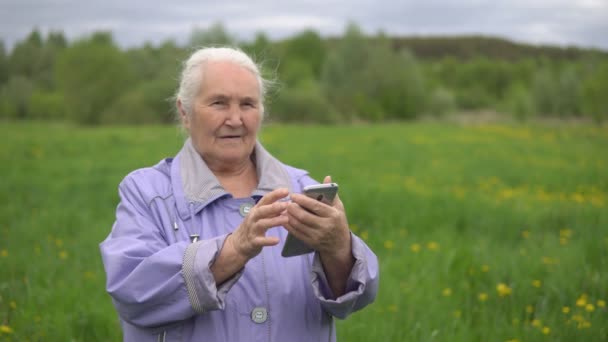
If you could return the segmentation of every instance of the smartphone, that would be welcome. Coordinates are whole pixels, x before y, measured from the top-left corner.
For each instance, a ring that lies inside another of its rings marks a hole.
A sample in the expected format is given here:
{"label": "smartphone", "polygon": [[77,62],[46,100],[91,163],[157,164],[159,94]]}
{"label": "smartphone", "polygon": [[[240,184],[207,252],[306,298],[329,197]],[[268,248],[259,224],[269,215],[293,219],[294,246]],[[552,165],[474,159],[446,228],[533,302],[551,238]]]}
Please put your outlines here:
{"label": "smartphone", "polygon": [[[338,183],[327,183],[325,184],[317,184],[304,187],[303,192],[306,196],[322,202],[328,205],[332,205],[338,190]],[[298,239],[289,232],[281,254],[284,257],[290,257],[309,253],[314,251],[314,250]]]}

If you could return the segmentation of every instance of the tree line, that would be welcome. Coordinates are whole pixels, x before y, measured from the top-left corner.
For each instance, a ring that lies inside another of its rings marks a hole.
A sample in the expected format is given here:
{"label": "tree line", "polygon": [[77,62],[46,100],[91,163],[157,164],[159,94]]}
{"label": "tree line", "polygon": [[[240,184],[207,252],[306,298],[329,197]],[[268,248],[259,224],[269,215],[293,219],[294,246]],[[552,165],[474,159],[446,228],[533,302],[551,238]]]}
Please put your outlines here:
{"label": "tree line", "polygon": [[109,32],[98,32],[70,43],[61,32],[50,32],[45,37],[36,29],[8,51],[0,40],[0,119],[65,120],[87,125],[110,124],[175,123],[174,107],[171,98],[176,89],[181,63],[196,47],[212,45],[236,45],[262,62],[264,76],[277,81],[267,100],[268,117],[271,121],[332,123],[362,121],[407,120],[429,115],[441,116],[455,112],[489,110],[523,119],[537,116],[558,117],[589,117],[599,122],[608,119],[608,55],[605,51],[518,44],[501,39],[482,37],[440,38],[408,38],[390,37],[382,33],[366,35],[352,22],[339,37],[323,38],[315,30],[306,30],[284,40],[272,41],[263,33],[258,33],[253,41],[239,42],[218,23],[205,30],[194,30],[186,44],[181,46],[170,40],[154,45],[147,43],[140,47],[124,49],[118,47]]}

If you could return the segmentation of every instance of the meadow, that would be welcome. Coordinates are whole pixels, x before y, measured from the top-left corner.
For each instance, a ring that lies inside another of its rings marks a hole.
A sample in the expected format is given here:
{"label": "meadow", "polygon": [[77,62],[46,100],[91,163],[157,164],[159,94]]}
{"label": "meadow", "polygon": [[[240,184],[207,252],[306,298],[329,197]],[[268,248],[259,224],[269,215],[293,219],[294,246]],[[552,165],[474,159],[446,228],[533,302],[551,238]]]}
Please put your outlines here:
{"label": "meadow", "polygon": [[[456,124],[420,122],[407,124],[328,126],[266,125],[260,136],[267,149],[284,162],[310,171],[317,180],[329,173],[340,186],[352,230],[365,239],[379,257],[381,268],[381,287],[375,304],[337,324],[339,341],[607,341],[608,333],[608,128],[582,124]],[[118,199],[117,185],[128,172],[176,154],[184,138],[175,127],[159,126],[87,128],[68,124],[1,122],[0,133],[0,341],[119,341],[120,331],[117,317],[104,287],[105,278],[97,246],[110,231]]]}

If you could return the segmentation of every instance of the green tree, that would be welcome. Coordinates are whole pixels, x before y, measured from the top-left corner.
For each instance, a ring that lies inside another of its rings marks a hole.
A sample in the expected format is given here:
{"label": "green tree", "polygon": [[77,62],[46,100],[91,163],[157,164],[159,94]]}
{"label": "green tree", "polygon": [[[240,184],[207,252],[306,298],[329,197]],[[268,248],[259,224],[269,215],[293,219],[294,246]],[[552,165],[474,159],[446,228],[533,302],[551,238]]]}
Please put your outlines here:
{"label": "green tree", "polygon": [[269,115],[268,121],[277,120],[285,122],[303,122],[334,123],[339,121],[339,117],[335,110],[323,95],[321,89],[316,81],[310,79],[306,82],[301,82],[295,87],[282,88],[275,100],[271,101],[268,111]]}
{"label": "green tree", "polygon": [[212,46],[235,45],[235,39],[228,32],[225,28],[221,22],[216,22],[206,29],[202,29],[196,28],[192,31],[189,41],[188,45],[192,48],[198,48],[208,46]]}
{"label": "green tree", "polygon": [[101,123],[112,124],[131,124],[154,123],[173,123],[175,119],[173,112],[173,104],[170,98],[175,85],[171,78],[160,78],[158,79],[142,82],[135,86],[129,89],[113,102],[102,114]]}
{"label": "green tree", "polygon": [[405,50],[399,52],[393,49],[388,39],[381,37],[374,40],[367,39],[356,25],[350,23],[344,36],[329,55],[324,66],[322,82],[324,92],[328,97],[330,103],[347,118],[351,119],[356,117],[368,120],[380,120],[386,118],[395,118],[400,119],[416,117],[424,112],[426,100],[424,76],[413,55]]}
{"label": "green tree", "polygon": [[604,62],[594,68],[595,72],[588,78],[584,81],[582,88],[582,106],[585,114],[593,117],[596,122],[602,122],[608,120],[608,62]]}
{"label": "green tree", "polygon": [[254,39],[250,44],[246,42],[241,44],[241,48],[256,60],[260,59],[265,59],[268,54],[272,53],[274,48],[270,40],[267,35],[263,32],[257,32]]}
{"label": "green tree", "polygon": [[0,86],[3,84],[8,81],[9,73],[8,57],[5,48],[4,41],[0,39]]}
{"label": "green tree", "polygon": [[54,68],[57,56],[67,45],[66,39],[61,32],[50,32],[45,42],[38,30],[34,29],[25,40],[16,44],[10,57],[10,74],[22,76],[31,80],[36,86],[49,90],[55,88]]}
{"label": "green tree", "polygon": [[32,80],[36,78],[41,68],[41,58],[43,47],[43,41],[40,32],[35,28],[26,38],[25,40],[17,43],[14,47],[9,62],[11,75],[18,75]]}
{"label": "green tree", "polygon": [[296,61],[301,64],[305,63],[309,65],[315,79],[320,80],[323,64],[326,58],[326,50],[325,45],[319,34],[315,31],[310,29],[304,31],[285,41],[284,44],[282,58],[285,62],[281,66],[289,67],[292,63]]}
{"label": "green tree", "polygon": [[28,117],[29,111],[29,104],[30,98],[35,87],[33,83],[27,78],[18,74],[17,76],[12,76],[4,86],[0,87],[0,114],[2,118],[19,119],[24,119]]}
{"label": "green tree", "polygon": [[65,101],[62,93],[58,91],[51,92],[38,89],[32,92],[29,98],[28,106],[29,118],[35,119],[54,120],[65,120]]}
{"label": "green tree", "polygon": [[77,122],[87,124],[96,124],[100,122],[101,113],[127,90],[131,85],[133,79],[127,56],[120,51],[113,43],[110,34],[104,33],[98,33],[87,39],[80,40],[65,50],[59,57],[56,70],[56,77],[65,98],[67,113],[70,118]]}

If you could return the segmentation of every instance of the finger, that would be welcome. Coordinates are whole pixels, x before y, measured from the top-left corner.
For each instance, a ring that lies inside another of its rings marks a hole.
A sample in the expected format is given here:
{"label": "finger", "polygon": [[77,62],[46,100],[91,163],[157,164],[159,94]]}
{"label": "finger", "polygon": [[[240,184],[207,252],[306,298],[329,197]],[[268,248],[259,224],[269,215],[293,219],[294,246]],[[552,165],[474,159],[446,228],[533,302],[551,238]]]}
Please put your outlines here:
{"label": "finger", "polygon": [[318,216],[326,217],[331,214],[332,207],[322,202],[315,199],[310,198],[307,196],[299,194],[292,194],[291,197],[292,202],[297,204],[303,208]]}
{"label": "finger", "polygon": [[311,242],[315,232],[315,229],[308,226],[303,223],[293,216],[289,218],[289,222],[284,226],[287,230],[297,238],[302,241],[308,244]]}
{"label": "finger", "polygon": [[276,201],[289,195],[289,192],[287,188],[278,188],[269,193],[268,193],[261,198],[257,205],[265,205],[276,202]]}
{"label": "finger", "polygon": [[263,218],[273,217],[279,215],[284,211],[285,211],[289,203],[285,202],[276,202],[266,205],[262,205],[258,207],[252,212],[254,221]]}
{"label": "finger", "polygon": [[344,212],[345,210],[343,203],[340,199],[338,194],[336,194],[336,196],[333,202],[332,207],[336,208],[341,211]]}
{"label": "finger", "polygon": [[264,232],[271,228],[279,226],[286,224],[289,220],[288,216],[281,216],[283,215],[259,220],[255,223],[256,231],[262,231]]}
{"label": "finger", "polygon": [[330,175],[326,175],[328,176],[325,176],[323,183],[325,184],[333,182],[332,181],[332,179]]}
{"label": "finger", "polygon": [[277,237],[267,237],[265,236],[261,237],[261,236],[253,239],[253,243],[254,245],[259,247],[272,246],[277,245],[280,241],[281,240]]}
{"label": "finger", "polygon": [[316,215],[306,210],[302,207],[295,203],[293,203],[288,206],[287,211],[288,216],[290,219],[290,223],[292,217],[296,219],[303,224],[311,227],[311,229],[316,227],[320,227],[322,222],[323,218]]}

